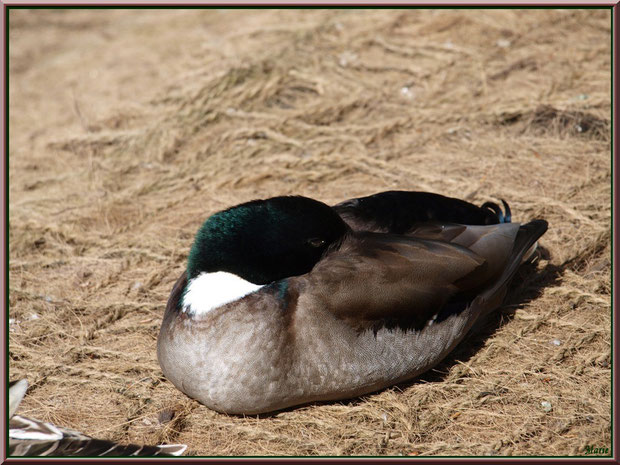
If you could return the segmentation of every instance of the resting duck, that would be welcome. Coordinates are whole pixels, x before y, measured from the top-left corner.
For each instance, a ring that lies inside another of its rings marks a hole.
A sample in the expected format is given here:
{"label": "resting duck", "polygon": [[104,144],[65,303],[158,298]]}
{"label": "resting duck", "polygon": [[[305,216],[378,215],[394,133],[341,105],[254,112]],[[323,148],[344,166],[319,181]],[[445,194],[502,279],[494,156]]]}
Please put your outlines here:
{"label": "resting duck", "polygon": [[197,233],[188,257],[187,268],[172,289],[158,339],[158,359],[164,374],[179,390],[217,411],[235,414],[259,414],[309,402],[345,399],[369,393],[415,377],[436,365],[459,343],[479,318],[499,307],[515,270],[532,254],[538,238],[547,230],[547,221],[537,219],[526,224],[510,223],[510,210],[489,202],[480,207],[460,200],[429,193],[392,191],[352,200],[331,207],[313,199],[294,196],[251,201],[217,213],[207,219]]}
{"label": "resting duck", "polygon": [[27,380],[23,380],[11,382],[9,386],[9,439],[8,456],[104,456],[108,457],[129,456],[179,456],[184,452],[187,446],[182,444],[153,446],[122,445],[106,440],[94,439],[79,432],[17,415],[15,413],[26,392],[28,385]]}

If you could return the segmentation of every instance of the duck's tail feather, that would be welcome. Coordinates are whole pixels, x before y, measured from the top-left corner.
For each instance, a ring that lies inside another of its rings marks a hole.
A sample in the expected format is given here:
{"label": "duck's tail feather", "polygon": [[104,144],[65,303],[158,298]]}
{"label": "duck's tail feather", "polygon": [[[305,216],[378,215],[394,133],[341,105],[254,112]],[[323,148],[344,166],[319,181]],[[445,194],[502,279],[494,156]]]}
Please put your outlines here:
{"label": "duck's tail feather", "polygon": [[[507,285],[518,269],[521,264],[532,256],[536,248],[538,239],[547,231],[548,225],[547,221],[541,219],[537,219],[520,226],[515,239],[514,245],[505,270],[497,280],[494,285],[481,294],[480,298],[487,302],[493,302],[497,305],[500,305],[507,288]],[[495,305],[485,305],[486,308],[492,309]]]}

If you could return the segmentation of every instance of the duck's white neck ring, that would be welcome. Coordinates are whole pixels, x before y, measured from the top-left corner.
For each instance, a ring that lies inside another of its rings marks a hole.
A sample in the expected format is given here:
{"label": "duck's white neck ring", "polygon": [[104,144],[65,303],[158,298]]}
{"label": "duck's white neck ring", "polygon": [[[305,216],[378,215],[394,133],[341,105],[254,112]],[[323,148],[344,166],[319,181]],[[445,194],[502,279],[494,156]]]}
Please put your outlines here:
{"label": "duck's white neck ring", "polygon": [[264,285],[257,285],[247,281],[234,274],[221,271],[208,273],[203,272],[189,281],[182,299],[182,312],[186,312],[190,315],[203,315],[223,305],[237,300],[259,289]]}

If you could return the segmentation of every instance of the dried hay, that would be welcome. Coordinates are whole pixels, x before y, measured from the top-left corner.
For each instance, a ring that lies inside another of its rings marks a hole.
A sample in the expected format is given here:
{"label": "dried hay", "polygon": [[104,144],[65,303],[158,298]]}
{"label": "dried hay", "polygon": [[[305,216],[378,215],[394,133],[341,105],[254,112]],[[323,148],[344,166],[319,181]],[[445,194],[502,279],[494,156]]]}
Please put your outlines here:
{"label": "dried hay", "polygon": [[[586,445],[610,448],[610,220],[610,10],[140,10],[10,10],[9,300],[11,379],[27,377],[31,386],[20,412],[105,438],[129,442],[184,442],[195,455],[582,455]],[[259,418],[221,415],[187,398],[162,377],[155,355],[156,338],[167,295],[183,266],[196,228],[213,211],[253,198],[298,192],[330,203],[387,189],[428,190],[480,202],[504,198],[510,202],[516,221],[542,216],[550,222],[540,263],[520,274],[502,310],[437,368],[416,381],[346,402],[306,406]]]}

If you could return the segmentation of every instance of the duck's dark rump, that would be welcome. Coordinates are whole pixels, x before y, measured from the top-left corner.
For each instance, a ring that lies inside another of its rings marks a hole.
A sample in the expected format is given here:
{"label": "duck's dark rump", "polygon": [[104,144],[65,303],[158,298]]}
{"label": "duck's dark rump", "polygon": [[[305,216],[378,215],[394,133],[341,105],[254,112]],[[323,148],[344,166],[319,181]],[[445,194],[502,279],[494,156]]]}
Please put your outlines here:
{"label": "duck's dark rump", "polygon": [[487,225],[510,222],[510,209],[504,201],[505,212],[495,203],[487,202],[480,207],[462,200],[426,192],[394,191],[388,191],[374,195],[348,200],[332,207],[352,229],[401,234],[408,232],[416,223],[433,221],[473,225]]}

